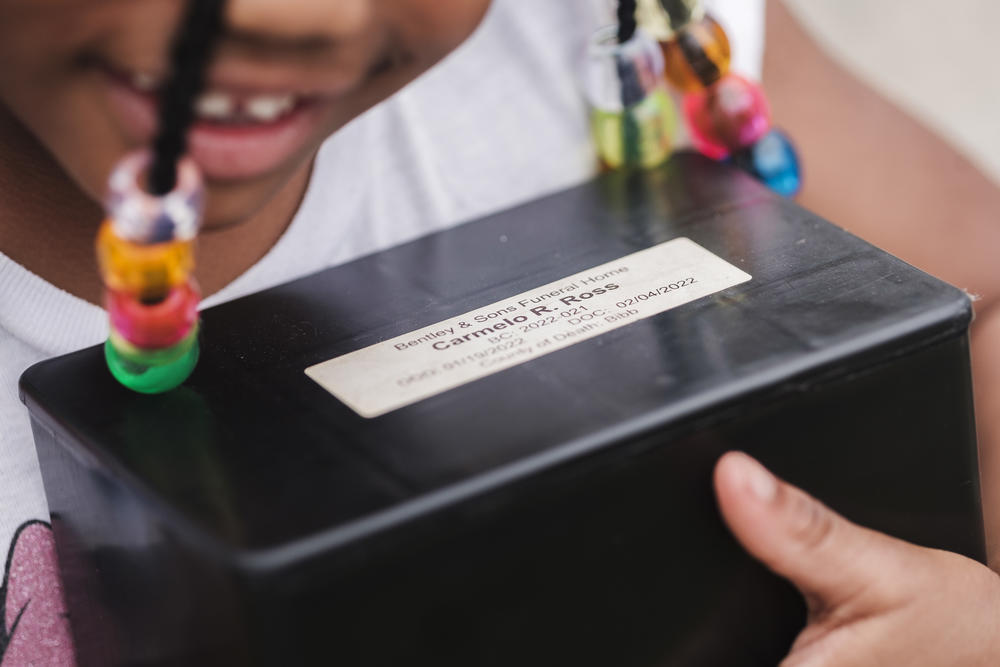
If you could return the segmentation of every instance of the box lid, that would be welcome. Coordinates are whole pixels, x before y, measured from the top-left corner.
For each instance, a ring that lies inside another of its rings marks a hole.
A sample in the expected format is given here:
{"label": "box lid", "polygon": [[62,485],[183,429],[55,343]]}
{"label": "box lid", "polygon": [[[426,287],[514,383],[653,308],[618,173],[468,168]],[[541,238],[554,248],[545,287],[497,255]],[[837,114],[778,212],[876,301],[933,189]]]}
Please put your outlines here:
{"label": "box lid", "polygon": [[[237,555],[276,558],[331,548],[413,516],[653,430],[673,427],[723,404],[807,381],[819,371],[846,371],[965,330],[972,314],[967,296],[773,194],[738,171],[694,155],[678,154],[663,168],[643,174],[609,174],[580,186],[203,312],[200,365],[185,386],[161,396],[141,396],[119,387],[106,371],[100,346],[42,362],[21,377],[22,397],[37,422],[54,433],[72,455],[120,480],[188,538]],[[434,324],[682,236],[750,275],[752,279],[370,419],[358,415],[304,373],[310,366]]]}

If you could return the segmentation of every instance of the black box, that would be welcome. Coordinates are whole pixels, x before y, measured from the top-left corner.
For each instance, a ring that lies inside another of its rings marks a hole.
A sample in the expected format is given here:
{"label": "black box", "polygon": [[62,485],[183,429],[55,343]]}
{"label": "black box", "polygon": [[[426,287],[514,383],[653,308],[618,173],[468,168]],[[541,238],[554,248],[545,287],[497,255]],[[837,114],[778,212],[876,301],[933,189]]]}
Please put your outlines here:
{"label": "black box", "polygon": [[[775,665],[804,622],[804,607],[795,591],[744,554],[722,525],[710,490],[712,465],[724,450],[744,449],[858,522],[921,544],[984,558],[967,336],[971,312],[968,297],[782,199],[728,167],[683,154],[647,174],[609,174],[590,183],[204,312],[201,363],[186,386],[162,396],[138,396],[114,384],[98,347],[39,364],[22,376],[22,395],[31,413],[81,665],[138,664],[535,665]],[[679,237],[685,237],[753,278],[368,420],[360,416],[303,373],[312,365],[418,330]]]}

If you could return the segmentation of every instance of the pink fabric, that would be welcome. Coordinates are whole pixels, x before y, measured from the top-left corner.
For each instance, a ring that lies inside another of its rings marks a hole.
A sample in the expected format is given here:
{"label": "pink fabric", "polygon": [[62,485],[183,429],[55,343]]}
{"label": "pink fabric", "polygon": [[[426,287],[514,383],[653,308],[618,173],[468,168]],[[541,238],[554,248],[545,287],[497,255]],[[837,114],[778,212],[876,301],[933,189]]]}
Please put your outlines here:
{"label": "pink fabric", "polygon": [[57,566],[53,536],[50,528],[42,523],[30,523],[21,529],[12,548],[7,583],[5,630],[10,640],[0,662],[0,667],[22,667],[33,666],[70,667],[76,664]]}

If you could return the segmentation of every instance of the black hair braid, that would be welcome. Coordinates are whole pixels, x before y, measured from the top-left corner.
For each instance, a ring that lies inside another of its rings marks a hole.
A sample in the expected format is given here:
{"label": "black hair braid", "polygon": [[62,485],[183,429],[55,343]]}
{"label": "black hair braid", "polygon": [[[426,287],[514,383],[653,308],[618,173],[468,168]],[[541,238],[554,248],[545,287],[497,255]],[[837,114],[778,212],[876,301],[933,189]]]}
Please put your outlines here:
{"label": "black hair braid", "polygon": [[618,31],[617,38],[619,43],[624,43],[632,38],[637,28],[636,15],[636,0],[619,0],[617,9],[618,27]]}
{"label": "black hair braid", "polygon": [[153,143],[153,159],[149,174],[149,191],[156,196],[166,195],[175,187],[177,162],[186,150],[187,133],[194,116],[194,103],[204,84],[206,67],[223,26],[223,8],[226,0],[188,0],[183,18],[171,44],[169,76],[159,94],[158,131]]}

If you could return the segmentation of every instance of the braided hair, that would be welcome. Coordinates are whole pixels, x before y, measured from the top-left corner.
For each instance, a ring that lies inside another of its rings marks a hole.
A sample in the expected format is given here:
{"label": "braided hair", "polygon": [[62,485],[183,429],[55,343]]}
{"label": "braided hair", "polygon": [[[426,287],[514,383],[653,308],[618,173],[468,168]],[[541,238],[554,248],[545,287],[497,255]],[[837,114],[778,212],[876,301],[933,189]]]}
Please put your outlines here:
{"label": "braided hair", "polygon": [[187,0],[185,11],[179,28],[172,41],[170,52],[170,73],[160,93],[158,113],[158,130],[153,142],[153,157],[149,175],[149,189],[151,194],[159,196],[167,194],[175,187],[177,163],[186,150],[188,131],[193,121],[195,99],[203,89],[207,64],[223,29],[223,11],[226,0]]}
{"label": "braided hair", "polygon": [[636,15],[636,0],[619,0],[617,9],[618,27],[618,31],[617,38],[619,43],[624,43],[632,38],[637,28]]}

